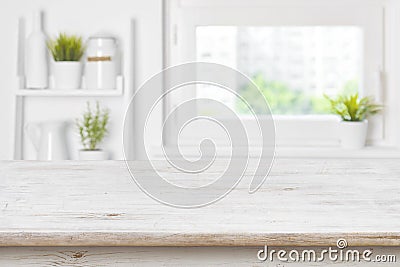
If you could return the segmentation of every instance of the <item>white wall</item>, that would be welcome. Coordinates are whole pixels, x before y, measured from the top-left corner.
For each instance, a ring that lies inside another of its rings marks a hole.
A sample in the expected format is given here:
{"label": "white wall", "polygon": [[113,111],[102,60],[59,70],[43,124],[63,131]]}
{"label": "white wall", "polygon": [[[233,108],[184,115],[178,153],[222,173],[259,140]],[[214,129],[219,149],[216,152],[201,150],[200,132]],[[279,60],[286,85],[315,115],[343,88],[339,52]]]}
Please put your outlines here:
{"label": "white wall", "polygon": [[[75,33],[87,37],[98,32],[108,32],[119,37],[123,54],[123,73],[125,77],[125,93],[123,97],[107,98],[27,98],[26,103],[25,117],[27,121],[37,121],[49,119],[66,119],[72,121],[84,110],[86,100],[100,100],[103,105],[109,107],[111,111],[111,124],[110,135],[103,146],[112,152],[114,158],[122,158],[122,120],[125,109],[133,89],[137,87],[152,75],[161,70],[162,66],[162,0],[141,1],[137,0],[93,0],[89,1],[73,0],[64,1],[44,0],[10,0],[0,2],[0,31],[1,35],[0,48],[0,141],[0,159],[12,159],[13,155],[14,123],[14,92],[18,87],[16,72],[17,66],[17,40],[18,18],[25,17],[27,24],[27,34],[30,30],[33,11],[41,9],[45,14],[45,31],[50,36],[54,36],[59,32]],[[35,159],[33,148],[29,140],[25,137],[25,159]],[[134,47],[130,40],[130,22],[133,18],[135,24]],[[129,60],[132,54],[135,58],[134,63]]]}

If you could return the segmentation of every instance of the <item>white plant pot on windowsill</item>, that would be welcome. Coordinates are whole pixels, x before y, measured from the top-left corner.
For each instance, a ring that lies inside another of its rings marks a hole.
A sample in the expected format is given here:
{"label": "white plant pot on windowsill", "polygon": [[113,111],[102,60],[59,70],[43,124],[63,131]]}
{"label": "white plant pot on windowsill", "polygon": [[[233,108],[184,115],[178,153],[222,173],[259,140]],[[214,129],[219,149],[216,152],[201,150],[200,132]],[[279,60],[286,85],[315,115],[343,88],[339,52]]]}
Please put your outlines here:
{"label": "white plant pot on windowsill", "polygon": [[96,150],[80,150],[79,153],[79,160],[108,160],[108,154],[107,152],[100,149]]}
{"label": "white plant pot on windowsill", "polygon": [[340,124],[340,139],[342,148],[349,149],[360,149],[364,147],[366,142],[367,133],[368,127],[368,123],[367,119],[362,121],[341,121]]}
{"label": "white plant pot on windowsill", "polygon": [[82,63],[78,61],[58,61],[53,63],[53,70],[54,84],[56,89],[77,89],[81,87],[82,69]]}

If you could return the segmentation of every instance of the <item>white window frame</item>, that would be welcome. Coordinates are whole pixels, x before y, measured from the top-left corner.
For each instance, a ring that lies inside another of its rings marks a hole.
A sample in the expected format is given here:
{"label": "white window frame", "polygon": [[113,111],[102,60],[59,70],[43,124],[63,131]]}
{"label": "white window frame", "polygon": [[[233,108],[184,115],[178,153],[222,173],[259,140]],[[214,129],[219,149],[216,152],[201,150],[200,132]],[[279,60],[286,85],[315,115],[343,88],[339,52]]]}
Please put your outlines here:
{"label": "white window frame", "polygon": [[[382,80],[385,76],[388,66],[384,53],[387,46],[384,31],[390,18],[384,8],[392,1],[376,0],[337,0],[333,1],[313,0],[250,0],[246,1],[218,0],[167,0],[165,7],[165,42],[164,46],[165,58],[165,67],[195,60],[195,27],[203,25],[217,25],[281,26],[300,25],[304,26],[327,25],[345,25],[358,26],[364,29],[365,46],[364,57],[366,64],[364,64],[364,78],[363,82],[365,95],[373,95],[377,101],[384,102],[385,107],[391,101],[385,102],[385,86],[390,88],[389,84]],[[277,146],[339,146],[337,120],[331,116],[308,116],[274,116],[276,128]],[[393,113],[388,121],[384,115],[375,116],[370,122],[368,143],[373,145],[392,144],[398,140],[392,137],[399,128],[393,125]],[[193,140],[179,140],[184,144],[190,145],[196,137],[196,129],[193,129]],[[170,101],[166,105],[166,114],[173,104]],[[253,14],[250,16],[240,16],[240,14]],[[283,10],[287,13],[284,17]]]}

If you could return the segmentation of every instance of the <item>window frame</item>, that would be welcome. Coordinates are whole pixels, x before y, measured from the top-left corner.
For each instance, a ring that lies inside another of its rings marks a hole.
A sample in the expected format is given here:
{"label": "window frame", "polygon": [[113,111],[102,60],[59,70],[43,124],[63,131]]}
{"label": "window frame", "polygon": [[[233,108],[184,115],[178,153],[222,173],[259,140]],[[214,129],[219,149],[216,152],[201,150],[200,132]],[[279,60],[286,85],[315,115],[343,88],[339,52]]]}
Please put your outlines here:
{"label": "window frame", "polygon": [[[373,95],[377,101],[384,102],[384,80],[385,67],[384,5],[387,1],[371,0],[364,1],[356,0],[322,1],[308,0],[287,0],[279,1],[269,0],[231,1],[225,0],[213,1],[207,0],[203,1],[189,0],[166,0],[164,58],[166,67],[186,62],[195,61],[193,47],[195,47],[195,27],[211,25],[222,26],[240,25],[257,26],[299,26],[299,21],[302,20],[301,26],[327,26],[344,25],[359,26],[364,29],[364,45],[367,44],[364,54],[365,61],[372,63],[364,64],[364,73],[365,95]],[[278,146],[339,146],[338,129],[338,120],[335,116],[308,115],[290,116],[276,115],[274,117],[276,128],[276,140]],[[386,127],[384,115],[378,115],[370,120],[368,143],[373,145],[386,144],[385,131]],[[168,99],[165,104],[164,115],[169,111],[174,104],[172,100]],[[276,17],[264,20],[266,10]],[[237,16],[239,11],[248,13],[252,11],[252,16]],[[283,10],[290,11],[283,20],[282,13],[276,10]],[[192,129],[194,140],[198,129]],[[311,9],[318,15],[311,17],[310,14]],[[182,142],[186,144],[191,144],[191,138]],[[192,39],[184,37],[192,34]],[[298,129],[306,129],[300,133]],[[316,134],[322,138],[315,138]]]}

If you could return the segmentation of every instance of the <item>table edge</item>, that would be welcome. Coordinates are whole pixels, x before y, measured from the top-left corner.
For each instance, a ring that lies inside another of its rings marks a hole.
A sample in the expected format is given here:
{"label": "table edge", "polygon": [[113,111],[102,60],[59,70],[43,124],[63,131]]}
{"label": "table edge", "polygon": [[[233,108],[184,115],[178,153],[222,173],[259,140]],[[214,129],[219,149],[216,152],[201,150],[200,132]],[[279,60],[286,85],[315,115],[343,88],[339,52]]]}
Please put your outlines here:
{"label": "table edge", "polygon": [[156,246],[163,247],[198,246],[254,247],[267,245],[270,246],[291,246],[314,247],[330,246],[334,247],[339,239],[345,239],[349,247],[360,246],[383,246],[387,247],[400,246],[400,232],[353,232],[331,233],[190,233],[168,232],[154,232],[94,231],[78,231],[74,232],[68,231],[35,231],[4,231],[0,233],[0,247],[13,246],[11,247],[26,246],[129,246],[152,247]]}

